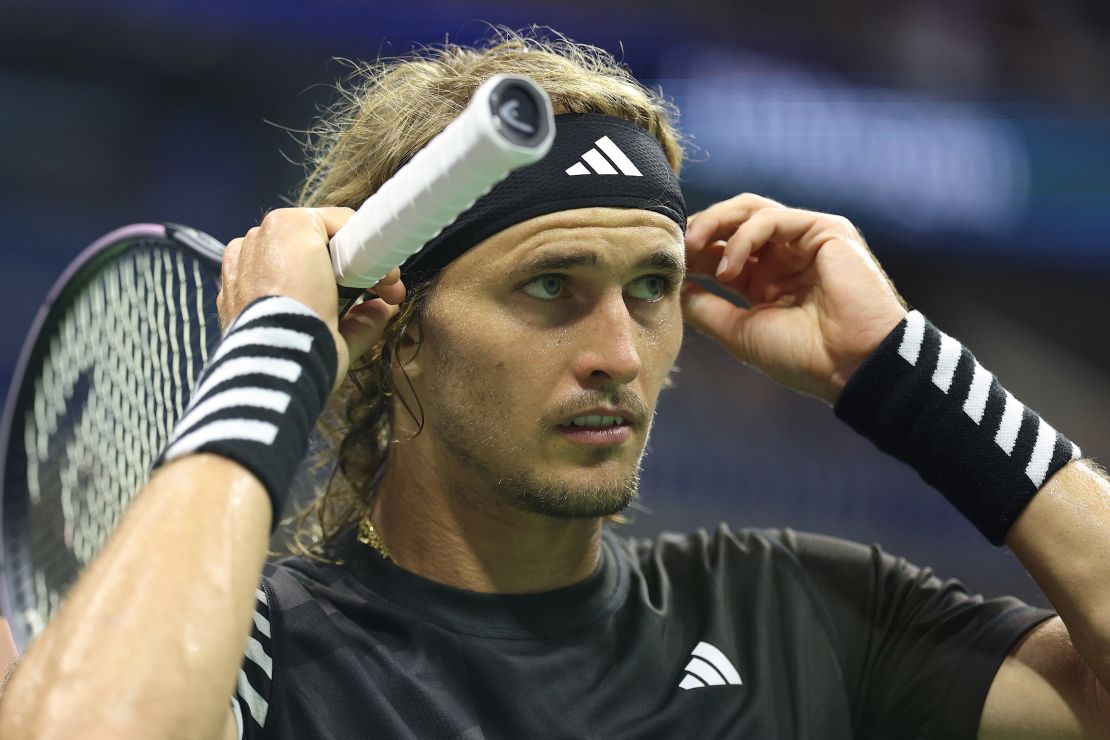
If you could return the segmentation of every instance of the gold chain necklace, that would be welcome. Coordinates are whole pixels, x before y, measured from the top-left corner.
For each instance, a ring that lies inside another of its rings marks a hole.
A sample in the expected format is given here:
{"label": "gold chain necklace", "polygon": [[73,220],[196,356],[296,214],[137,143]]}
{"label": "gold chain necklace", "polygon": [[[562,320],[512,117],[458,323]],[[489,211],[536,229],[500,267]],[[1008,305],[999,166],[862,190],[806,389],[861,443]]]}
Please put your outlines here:
{"label": "gold chain necklace", "polygon": [[358,538],[359,542],[372,548],[386,560],[393,560],[392,556],[381,536],[375,528],[368,513],[363,516],[360,522]]}

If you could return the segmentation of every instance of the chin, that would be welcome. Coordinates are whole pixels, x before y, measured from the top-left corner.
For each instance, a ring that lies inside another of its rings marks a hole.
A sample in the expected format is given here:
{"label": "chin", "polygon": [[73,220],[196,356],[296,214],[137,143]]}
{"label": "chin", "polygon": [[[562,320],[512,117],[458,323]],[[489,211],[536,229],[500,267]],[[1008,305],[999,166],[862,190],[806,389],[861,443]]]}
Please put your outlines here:
{"label": "chin", "polygon": [[498,487],[500,497],[512,506],[525,511],[559,519],[589,519],[609,517],[620,513],[626,509],[637,496],[639,481],[639,469],[631,473],[626,470],[610,475],[599,475],[597,470],[582,471],[585,475],[557,478],[533,476],[510,476],[501,480]]}

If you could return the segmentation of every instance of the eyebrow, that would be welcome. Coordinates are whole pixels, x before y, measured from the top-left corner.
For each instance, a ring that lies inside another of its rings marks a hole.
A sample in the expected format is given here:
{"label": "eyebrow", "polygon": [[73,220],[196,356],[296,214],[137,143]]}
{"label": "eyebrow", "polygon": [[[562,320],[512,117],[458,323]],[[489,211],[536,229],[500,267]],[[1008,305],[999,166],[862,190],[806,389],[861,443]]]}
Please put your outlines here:
{"label": "eyebrow", "polygon": [[[549,271],[565,270],[576,267],[598,267],[602,261],[596,251],[580,251],[542,256],[525,263],[513,271],[516,275]],[[660,250],[641,259],[633,265],[633,270],[653,269],[670,273],[678,277],[685,276],[685,263],[676,258],[672,251]]]}

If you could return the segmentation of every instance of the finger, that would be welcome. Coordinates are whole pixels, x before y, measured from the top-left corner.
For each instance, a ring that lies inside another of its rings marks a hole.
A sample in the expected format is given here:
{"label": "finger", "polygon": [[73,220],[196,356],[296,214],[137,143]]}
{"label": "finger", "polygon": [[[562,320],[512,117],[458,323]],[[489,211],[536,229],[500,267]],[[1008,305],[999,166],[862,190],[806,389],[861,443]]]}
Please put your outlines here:
{"label": "finger", "polygon": [[704,211],[698,211],[698,212],[691,214],[687,216],[686,227],[684,234],[689,232],[690,229],[693,225],[696,219],[700,217]]}
{"label": "finger", "polygon": [[257,250],[261,226],[254,226],[247,231],[245,235],[230,242],[225,249],[223,257],[222,266],[232,268],[232,275],[237,274],[245,250],[249,254]]}
{"label": "finger", "polygon": [[401,272],[400,267],[396,267],[391,270],[383,277],[379,281],[377,285],[388,285],[400,282],[401,278]]}
{"label": "finger", "polygon": [[227,304],[230,298],[230,293],[233,291],[238,270],[239,257],[244,239],[240,237],[232,240],[225,248],[222,256],[220,268],[220,288],[217,298],[216,304],[222,327],[228,325],[230,318],[226,314],[228,310]]}
{"label": "finger", "polygon": [[719,217],[701,212],[696,224],[692,220],[688,220],[686,233],[684,237],[686,250],[695,253],[701,250],[710,241],[710,235],[716,233],[719,228]]}
{"label": "finger", "polygon": [[[752,273],[746,269],[735,279],[727,281],[721,281],[716,278],[716,272],[726,244],[724,241],[718,241],[706,246],[702,251],[692,254],[688,254],[686,262],[688,275],[711,278],[727,291],[749,302],[754,302],[748,292],[748,286],[751,281]],[[758,263],[760,257],[752,256],[749,260],[749,266]]]}
{"label": "finger", "polygon": [[236,272],[240,253],[244,240],[243,236],[230,241],[224,249],[221,260],[221,283],[226,284],[228,280],[233,278]]}
{"label": "finger", "polygon": [[305,244],[314,244],[317,238],[327,241],[343,226],[347,223],[354,214],[351,208],[329,206],[312,208],[277,208],[266,213],[259,227],[265,237],[276,238],[280,241],[289,241],[293,236],[303,237],[308,233],[315,232],[315,236],[311,242],[299,242]]}
{"label": "finger", "polygon": [[770,243],[782,244],[791,255],[791,260],[800,268],[811,262],[822,241],[811,237],[821,231],[823,218],[830,218],[825,214],[799,209],[763,209],[755,213],[739,227],[729,239],[717,272],[718,278],[722,280],[734,279],[741,271],[750,255]]}
{"label": "finger", "polygon": [[221,289],[217,294],[216,300],[217,316],[221,330],[225,329],[228,323],[224,320],[225,308],[225,292]]}
{"label": "finger", "polygon": [[[398,305],[405,300],[407,293],[406,285],[400,281],[399,277],[394,281],[388,283],[389,275],[377,284],[370,290],[373,294],[382,299],[387,303],[394,305]],[[391,276],[395,272],[399,275],[399,270],[396,269],[390,273]]]}
{"label": "finger", "polygon": [[380,339],[389,321],[398,311],[397,307],[382,300],[375,299],[365,301],[351,309],[339,323],[339,332],[347,343],[351,362],[355,362],[373,348]]}
{"label": "finger", "polygon": [[335,235],[350,219],[354,215],[355,211],[350,208],[344,207],[326,206],[313,208],[310,210],[319,216],[324,226],[329,239]]}
{"label": "finger", "polygon": [[700,251],[687,250],[685,257],[687,273],[709,276],[713,276],[724,250],[726,243],[722,239],[705,245]]}
{"label": "finger", "polygon": [[701,249],[705,244],[716,240],[729,238],[738,226],[760,210],[769,208],[782,209],[783,205],[768,198],[750,193],[745,193],[713,205],[698,214],[694,224],[688,227],[686,234],[686,244],[688,248],[696,251]]}
{"label": "finger", "polygon": [[[727,242],[718,241],[708,245],[700,251],[692,254],[687,254],[686,262],[687,274],[696,276],[707,277],[716,279],[716,274]],[[728,284],[723,281],[722,285]],[[754,257],[750,259],[759,259]]]}

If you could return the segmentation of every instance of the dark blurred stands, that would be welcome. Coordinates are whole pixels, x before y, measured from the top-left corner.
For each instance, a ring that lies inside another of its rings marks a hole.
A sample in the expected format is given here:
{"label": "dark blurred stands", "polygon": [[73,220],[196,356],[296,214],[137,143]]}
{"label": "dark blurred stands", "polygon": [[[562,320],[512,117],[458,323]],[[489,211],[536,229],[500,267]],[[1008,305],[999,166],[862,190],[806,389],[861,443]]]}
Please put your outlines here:
{"label": "dark blurred stands", "polygon": [[[518,28],[536,22],[617,52],[641,79],[657,80],[679,103],[697,148],[683,176],[692,208],[741,190],[756,190],[786,202],[843,213],[857,223],[907,299],[964,342],[1019,395],[1098,458],[1110,447],[1110,401],[1107,292],[1110,282],[1110,7],[1103,3],[965,0],[738,3],[721,0],[588,3],[572,0],[531,9],[512,2],[377,4],[355,2],[124,0],[95,4],[72,0],[7,0],[0,9],[0,217],[4,230],[0,382],[6,389],[25,330],[54,277],[82,246],[110,228],[135,221],[170,220],[194,225],[226,240],[242,233],[291,191],[300,174],[294,130],[306,127],[344,68],[328,59],[405,52],[413,42],[472,41],[485,33],[480,18]],[[634,530],[731,524],[813,529],[874,542],[990,592],[1009,591],[1038,600],[1030,580],[1007,555],[993,550],[913,473],[884,458],[841,426],[824,406],[781,390],[737,365],[701,337],[689,336],[675,390],[663,396]]]}

